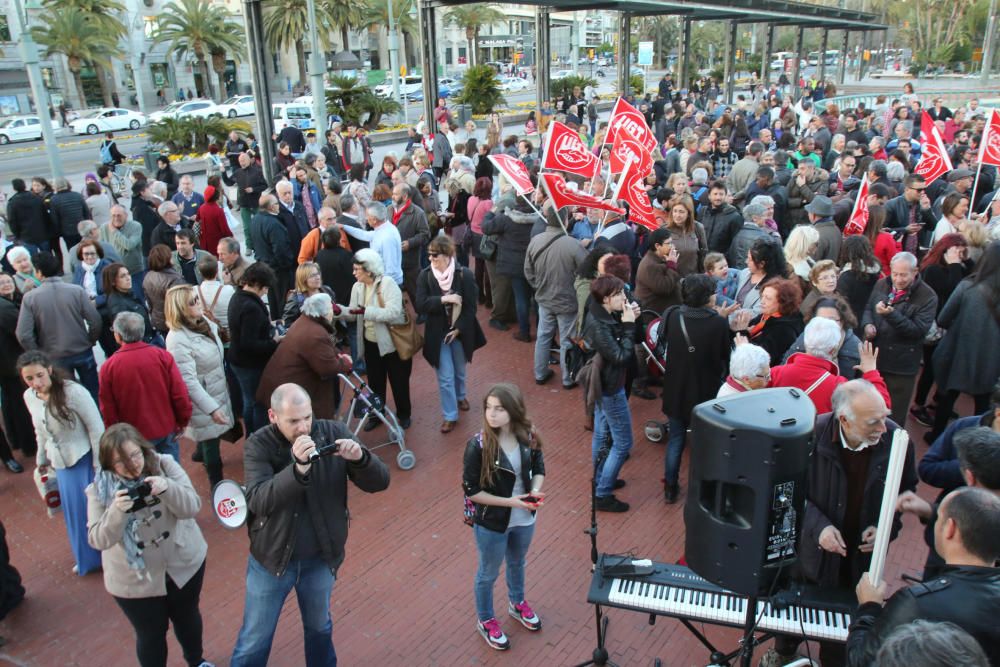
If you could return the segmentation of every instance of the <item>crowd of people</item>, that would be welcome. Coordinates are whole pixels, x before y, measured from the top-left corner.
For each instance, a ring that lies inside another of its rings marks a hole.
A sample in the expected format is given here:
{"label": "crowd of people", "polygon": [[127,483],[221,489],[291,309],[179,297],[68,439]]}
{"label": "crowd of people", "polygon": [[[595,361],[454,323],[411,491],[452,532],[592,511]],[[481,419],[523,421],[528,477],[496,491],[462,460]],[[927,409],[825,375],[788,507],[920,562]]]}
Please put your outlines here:
{"label": "crowd of people", "polygon": [[[916,620],[951,621],[923,633],[930,655],[937,635],[1000,661],[1000,634],[986,622],[1000,603],[1000,467],[1000,187],[994,167],[976,163],[987,120],[975,99],[955,111],[912,92],[843,111],[810,85],[800,99],[760,85],[728,105],[711,94],[677,90],[666,75],[655,94],[633,100],[657,140],[653,169],[643,183],[657,222],[653,229],[602,208],[557,209],[544,187],[521,196],[487,158],[500,153],[519,159],[537,183],[548,123],[558,120],[577,132],[602,165],[594,179],[563,174],[583,192],[608,193],[617,177],[593,97],[580,89],[533,112],[522,131],[505,128],[501,115],[458,129],[444,99],[412,132],[405,151],[374,164],[369,140],[357,126],[331,127],[323,146],[293,127],[281,130],[270,182],[250,141],[235,132],[216,150],[229,164],[200,193],[161,156],[155,176],[135,172],[128,208],[111,187],[108,166],[86,176],[85,197],[63,179],[13,179],[0,285],[3,427],[0,456],[9,472],[23,472],[25,457],[57,478],[76,573],[103,568],[106,586],[135,628],[140,665],[165,665],[167,620],[172,621],[189,666],[204,665],[198,604],[207,548],[193,517],[200,505],[177,442],[188,437],[211,485],[224,479],[219,441],[242,441],[252,544],[244,615],[232,665],[265,665],[282,601],[294,587],[302,610],[307,664],[335,664],[328,600],[346,536],[346,478],[368,493],[387,488],[389,470],[336,419],[341,396],[336,375],[354,370],[408,430],[415,411],[434,409],[409,386],[417,349],[437,375],[441,434],[460,428],[468,437],[461,477],[480,558],[474,584],[478,631],[493,649],[510,647],[493,608],[493,585],[506,559],[509,615],[533,632],[542,624],[525,597],[524,570],[546,474],[541,443],[520,388],[499,383],[482,398],[483,421],[462,418],[480,399],[466,391],[474,353],[492,336],[511,335],[540,386],[557,378],[585,407],[580,419],[591,432],[597,511],[627,513],[622,472],[634,441],[631,401],[661,399],[667,434],[662,480],[667,505],[682,499],[683,454],[695,404],[768,387],[795,387],[809,395],[819,415],[802,540],[802,579],[858,592],[861,608],[846,646],[822,643],[823,665],[869,664],[893,646],[896,628]],[[919,475],[943,494],[932,507],[914,494],[918,469],[911,446],[899,507],[928,523],[928,573],[953,572],[953,585],[898,593],[890,599],[866,577],[892,434],[909,423],[929,428]],[[947,142],[954,169],[931,183],[914,172],[925,140],[919,128],[926,113]],[[866,177],[868,221],[861,234],[844,234]],[[781,636],[763,664],[782,665],[796,654],[798,639]],[[412,317],[424,332],[417,344],[402,333]],[[954,413],[962,393],[972,397],[972,416]],[[383,426],[374,415],[358,414],[368,432]],[[983,602],[962,609],[958,590]]]}

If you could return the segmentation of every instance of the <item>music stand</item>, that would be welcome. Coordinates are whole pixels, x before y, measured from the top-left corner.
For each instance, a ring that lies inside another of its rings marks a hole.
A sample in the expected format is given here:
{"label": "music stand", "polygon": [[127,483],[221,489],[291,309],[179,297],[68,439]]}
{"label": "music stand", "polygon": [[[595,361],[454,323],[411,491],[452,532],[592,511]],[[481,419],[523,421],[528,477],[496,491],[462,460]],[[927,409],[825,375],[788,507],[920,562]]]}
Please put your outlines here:
{"label": "music stand", "polygon": [[[591,485],[591,526],[582,532],[590,536],[592,569],[597,567],[598,559],[597,536],[598,532],[596,503],[597,473],[601,468],[610,451],[610,444],[601,447],[593,467]],[[600,603],[595,605],[595,624],[597,639],[597,645],[593,652],[590,660],[580,663],[574,667],[586,667],[590,665],[601,667],[619,667],[616,663],[609,660],[609,654],[605,646],[609,618],[603,615]]]}

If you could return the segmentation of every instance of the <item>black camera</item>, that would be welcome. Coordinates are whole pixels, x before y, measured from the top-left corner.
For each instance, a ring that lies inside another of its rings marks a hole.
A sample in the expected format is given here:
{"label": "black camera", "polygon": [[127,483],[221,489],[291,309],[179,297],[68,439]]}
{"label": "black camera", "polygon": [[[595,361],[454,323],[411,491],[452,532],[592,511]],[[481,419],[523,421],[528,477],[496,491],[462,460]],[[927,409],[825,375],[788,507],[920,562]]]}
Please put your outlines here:
{"label": "black camera", "polygon": [[314,450],[309,454],[309,459],[312,463],[321,457],[331,455],[339,451],[339,444],[335,442],[328,442],[323,441],[316,443]]}
{"label": "black camera", "polygon": [[131,513],[160,503],[159,499],[152,495],[151,483],[144,481],[134,487],[126,489],[129,499],[132,500],[132,506],[126,512]]}

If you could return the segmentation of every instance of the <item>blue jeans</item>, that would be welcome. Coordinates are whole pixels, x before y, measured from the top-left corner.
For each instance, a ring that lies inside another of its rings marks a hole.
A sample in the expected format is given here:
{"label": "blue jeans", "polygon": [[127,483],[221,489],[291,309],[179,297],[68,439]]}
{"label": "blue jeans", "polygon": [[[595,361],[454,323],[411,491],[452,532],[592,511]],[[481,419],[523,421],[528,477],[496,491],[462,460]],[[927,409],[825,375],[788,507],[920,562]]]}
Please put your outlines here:
{"label": "blue jeans", "polygon": [[687,423],[680,419],[668,415],[668,439],[665,457],[665,474],[664,479],[668,485],[677,485],[680,465],[685,445]]}
{"label": "blue jeans", "polygon": [[631,415],[623,387],[615,394],[608,396],[601,396],[595,405],[592,445],[592,464],[596,465],[601,448],[610,446],[610,450],[602,466],[597,472],[597,497],[606,497],[612,495],[614,483],[625,460],[633,445]]}
{"label": "blue jeans", "polygon": [[55,363],[66,370],[71,377],[75,374],[79,381],[91,394],[95,402],[98,403],[98,371],[92,349],[88,349],[86,352],[57,359]]}
{"label": "blue jeans", "polygon": [[353,370],[360,375],[366,373],[366,368],[365,361],[358,346],[357,327],[357,322],[352,319],[346,325],[348,341],[353,364]]}
{"label": "blue jeans", "polygon": [[510,283],[514,294],[516,314],[520,333],[526,336],[530,334],[530,308],[532,296],[530,286],[524,276],[510,278]]}
{"label": "blue jeans", "polygon": [[321,559],[291,560],[282,576],[274,576],[250,555],[247,570],[245,606],[243,620],[231,661],[231,667],[263,667],[267,665],[277,623],[285,600],[290,590],[295,589],[303,625],[305,664],[309,667],[336,667],[337,660],[332,638],[332,622],[329,610],[334,577],[329,567]]}
{"label": "blue jeans", "polygon": [[230,366],[239,384],[242,397],[244,422],[248,436],[267,424],[267,415],[265,407],[257,402],[255,397],[261,378],[263,370],[258,368],[248,368],[231,364]]}
{"label": "blue jeans", "polygon": [[459,416],[458,401],[466,398],[466,360],[461,340],[457,339],[449,344],[442,341],[438,366],[436,371],[442,410],[444,420],[451,421],[457,421]]}
{"label": "blue jeans", "polygon": [[559,359],[562,372],[562,381],[565,386],[571,382],[565,362],[566,351],[571,344],[570,337],[573,333],[576,320],[576,313],[557,313],[540,304],[538,308],[538,323],[534,354],[534,375],[536,380],[541,379],[548,368],[550,347],[553,338],[558,327],[559,341]]}
{"label": "blue jeans", "polygon": [[509,601],[518,604],[524,600],[524,569],[527,552],[531,542],[535,525],[508,528],[505,532],[496,532],[475,524],[474,534],[479,555],[479,565],[475,576],[474,591],[478,620],[484,622],[494,617],[493,589],[501,565],[506,558],[506,580]]}
{"label": "blue jeans", "polygon": [[173,457],[176,462],[180,464],[179,447],[179,442],[172,433],[162,438],[156,440],[152,440],[151,443],[157,452],[163,454],[167,454]]}

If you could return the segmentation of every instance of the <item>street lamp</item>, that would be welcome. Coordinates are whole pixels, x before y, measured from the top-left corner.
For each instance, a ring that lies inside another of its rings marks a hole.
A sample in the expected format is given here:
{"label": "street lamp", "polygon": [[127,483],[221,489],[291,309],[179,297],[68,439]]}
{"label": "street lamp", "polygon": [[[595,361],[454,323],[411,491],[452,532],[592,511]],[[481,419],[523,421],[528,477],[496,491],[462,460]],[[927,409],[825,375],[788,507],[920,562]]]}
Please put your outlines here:
{"label": "street lamp", "polygon": [[396,21],[393,12],[393,7],[392,0],[387,0],[388,36],[388,44],[390,64],[390,72],[392,85],[393,97],[397,102],[401,104],[403,110],[404,124],[408,124],[406,102],[407,101],[400,98],[399,79],[401,73],[398,60],[398,35],[396,29]]}
{"label": "street lamp", "polygon": [[327,113],[326,115],[324,74],[326,67],[325,56],[321,50],[318,36],[315,0],[307,0],[307,9],[309,21],[309,33],[311,48],[309,69],[310,81],[310,86],[312,90],[312,113],[316,122],[316,133],[317,143],[322,147],[326,142]]}
{"label": "street lamp", "polygon": [[49,111],[51,107],[49,95],[42,77],[38,48],[29,31],[26,13],[27,9],[41,9],[40,5],[34,0],[30,0],[22,7],[22,0],[14,0],[14,4],[17,15],[21,34],[20,51],[28,74],[30,85],[41,127],[42,137],[50,170],[53,178],[58,178],[63,176],[61,163],[57,154],[57,148]]}
{"label": "street lamp", "polygon": [[[140,113],[146,116],[147,112],[146,104],[141,86],[141,73],[142,59],[141,54],[143,50],[141,46],[144,35],[145,20],[142,15],[137,12],[134,20],[130,22],[132,27],[132,31],[129,38],[133,84]],[[140,46],[136,48],[136,40],[137,36]]]}

